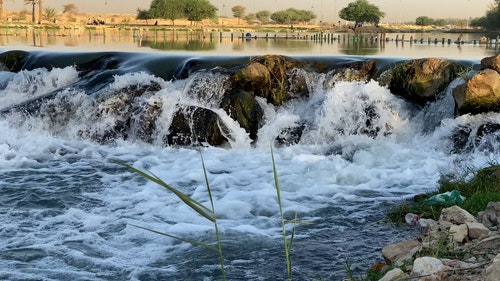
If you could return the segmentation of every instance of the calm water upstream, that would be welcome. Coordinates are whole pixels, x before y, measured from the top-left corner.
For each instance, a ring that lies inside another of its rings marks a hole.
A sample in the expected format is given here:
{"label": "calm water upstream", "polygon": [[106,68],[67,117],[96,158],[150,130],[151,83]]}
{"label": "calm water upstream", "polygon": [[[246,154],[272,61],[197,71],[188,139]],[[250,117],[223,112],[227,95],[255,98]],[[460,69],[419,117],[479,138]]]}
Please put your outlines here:
{"label": "calm water upstream", "polygon": [[[355,272],[360,272],[381,259],[381,247],[415,235],[415,229],[382,223],[386,211],[403,200],[436,188],[441,175],[459,173],[467,167],[481,167],[500,159],[500,150],[495,139],[469,143],[470,151],[460,154],[452,153],[451,134],[462,125],[476,126],[500,120],[499,114],[454,117],[451,90],[457,83],[452,83],[437,102],[428,107],[417,109],[375,82],[362,83],[338,81],[331,72],[318,73],[307,69],[298,69],[307,79],[310,98],[291,101],[278,108],[260,100],[265,116],[256,142],[218,106],[230,71],[247,63],[252,54],[284,54],[330,66],[373,57],[381,67],[412,57],[445,57],[455,59],[469,66],[496,52],[492,46],[397,42],[375,43],[291,39],[239,38],[208,36],[203,40],[183,40],[163,34],[143,36],[132,32],[119,34],[23,34],[22,30],[15,36],[0,35],[1,51],[24,50],[25,59],[19,71],[0,70],[0,270],[0,280],[221,280],[217,256],[209,251],[137,228],[133,224],[208,243],[215,241],[211,223],[193,212],[169,192],[113,163],[109,159],[119,159],[141,169],[148,170],[203,203],[209,204],[199,151],[195,148],[170,146],[165,141],[175,113],[193,106],[201,107],[217,114],[229,142],[228,147],[203,147],[202,152],[219,220],[228,280],[286,280],[286,269],[271,158],[270,146],[283,130],[308,124],[299,141],[294,145],[274,147],[274,152],[286,219],[293,219],[295,212],[299,219],[311,223],[297,226],[291,257],[294,280],[342,280],[346,275],[344,265],[348,261]],[[146,138],[140,126],[131,126],[122,137],[96,141],[96,136],[110,134],[124,119],[140,121],[152,106],[157,106],[157,117]],[[383,128],[374,136],[359,134],[368,126]],[[132,102],[120,107],[113,106],[137,93]],[[440,39],[448,34],[432,34]]]}
{"label": "calm water upstream", "polygon": [[465,44],[454,44],[460,34],[450,33],[393,33],[387,34],[388,41],[378,42],[370,39],[374,38],[379,34],[363,34],[363,39],[354,42],[352,35],[341,33],[271,33],[250,33],[250,37],[246,37],[247,33],[233,32],[203,32],[153,30],[149,29],[145,31],[128,29],[84,30],[58,30],[36,31],[32,32],[25,29],[11,28],[0,34],[0,45],[2,49],[18,49],[64,51],[114,51],[137,52],[151,52],[155,51],[171,53],[188,53],[206,55],[254,55],[275,54],[298,55],[324,55],[329,56],[338,55],[373,56],[421,58],[422,57],[436,57],[460,59],[475,59],[493,55],[500,49],[496,44],[478,44],[482,36],[492,37],[494,41],[496,36],[489,34],[465,34],[460,39]]}

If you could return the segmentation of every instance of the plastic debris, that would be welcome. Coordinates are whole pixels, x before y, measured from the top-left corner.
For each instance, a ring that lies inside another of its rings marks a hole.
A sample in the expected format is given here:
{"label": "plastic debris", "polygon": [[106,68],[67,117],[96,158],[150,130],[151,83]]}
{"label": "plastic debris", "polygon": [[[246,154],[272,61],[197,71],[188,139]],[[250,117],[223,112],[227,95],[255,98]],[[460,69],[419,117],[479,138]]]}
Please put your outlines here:
{"label": "plastic debris", "polygon": [[434,195],[424,201],[425,206],[426,205],[432,206],[439,205],[445,205],[449,206],[453,205],[462,204],[465,200],[466,198],[460,194],[461,193],[457,190],[447,192],[443,193]]}

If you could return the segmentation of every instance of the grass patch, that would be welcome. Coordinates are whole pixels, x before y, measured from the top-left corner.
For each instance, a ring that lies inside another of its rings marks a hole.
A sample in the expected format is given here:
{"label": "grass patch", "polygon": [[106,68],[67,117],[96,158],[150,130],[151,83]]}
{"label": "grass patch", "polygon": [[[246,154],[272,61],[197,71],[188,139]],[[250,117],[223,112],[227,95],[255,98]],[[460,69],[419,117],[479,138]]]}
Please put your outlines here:
{"label": "grass patch", "polygon": [[433,206],[426,204],[425,200],[431,196],[455,190],[459,191],[461,195],[466,197],[466,200],[459,206],[473,215],[477,216],[478,212],[484,210],[489,202],[493,202],[500,201],[500,165],[491,162],[488,166],[479,170],[468,170],[465,174],[458,178],[454,178],[449,176],[443,176],[439,182],[440,185],[438,190],[424,195],[416,196],[413,202],[408,202],[404,201],[401,205],[390,210],[387,216],[388,221],[398,224],[405,224],[404,216],[408,213],[412,213],[416,214],[421,218],[430,218],[438,221],[442,209],[446,208],[452,205],[447,204],[433,205]]}

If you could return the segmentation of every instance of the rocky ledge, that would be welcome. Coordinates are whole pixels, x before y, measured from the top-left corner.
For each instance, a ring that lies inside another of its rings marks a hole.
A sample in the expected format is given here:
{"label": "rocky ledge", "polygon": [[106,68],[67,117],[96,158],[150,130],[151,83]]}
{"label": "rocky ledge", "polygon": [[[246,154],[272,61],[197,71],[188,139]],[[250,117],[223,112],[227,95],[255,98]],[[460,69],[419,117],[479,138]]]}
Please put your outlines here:
{"label": "rocky ledge", "polygon": [[435,221],[431,219],[420,219],[415,224],[421,233],[417,238],[400,242],[383,248],[382,253],[386,263],[376,264],[372,269],[380,271],[385,274],[381,281],[411,280],[420,281],[463,281],[467,280],[482,281],[500,281],[500,234],[499,230],[500,220],[500,202],[490,202],[485,211],[479,213],[477,218],[458,206],[453,206],[442,210],[439,221]]}

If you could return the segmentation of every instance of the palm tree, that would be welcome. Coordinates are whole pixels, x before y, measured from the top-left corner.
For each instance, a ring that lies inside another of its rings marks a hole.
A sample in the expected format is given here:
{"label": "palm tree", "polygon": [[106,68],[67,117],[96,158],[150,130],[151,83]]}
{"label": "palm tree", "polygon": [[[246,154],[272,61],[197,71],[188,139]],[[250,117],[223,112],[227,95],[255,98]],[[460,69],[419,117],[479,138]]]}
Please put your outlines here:
{"label": "palm tree", "polygon": [[31,5],[32,7],[32,22],[35,23],[35,7],[38,3],[39,9],[39,23],[41,23],[41,21],[43,14],[42,0],[24,0],[24,4],[27,5]]}

